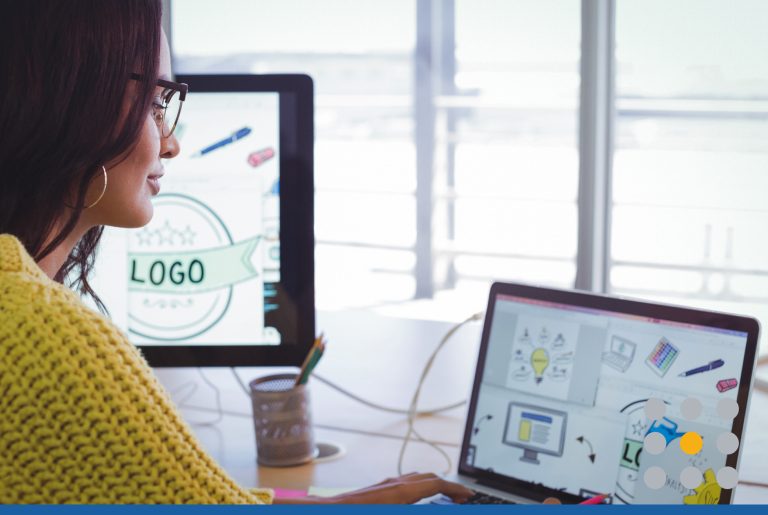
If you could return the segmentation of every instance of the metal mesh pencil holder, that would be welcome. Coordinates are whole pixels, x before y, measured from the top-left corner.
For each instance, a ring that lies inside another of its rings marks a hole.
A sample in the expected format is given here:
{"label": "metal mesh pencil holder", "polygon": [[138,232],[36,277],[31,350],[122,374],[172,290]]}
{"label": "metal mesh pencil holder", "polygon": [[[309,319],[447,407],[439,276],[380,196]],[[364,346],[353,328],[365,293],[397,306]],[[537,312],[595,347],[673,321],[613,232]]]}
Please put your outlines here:
{"label": "metal mesh pencil holder", "polygon": [[310,413],[309,392],[306,385],[295,386],[296,374],[277,374],[255,379],[249,383],[252,402],[257,451],[258,464],[269,466],[288,466],[302,464],[312,460],[317,452],[314,440]]}

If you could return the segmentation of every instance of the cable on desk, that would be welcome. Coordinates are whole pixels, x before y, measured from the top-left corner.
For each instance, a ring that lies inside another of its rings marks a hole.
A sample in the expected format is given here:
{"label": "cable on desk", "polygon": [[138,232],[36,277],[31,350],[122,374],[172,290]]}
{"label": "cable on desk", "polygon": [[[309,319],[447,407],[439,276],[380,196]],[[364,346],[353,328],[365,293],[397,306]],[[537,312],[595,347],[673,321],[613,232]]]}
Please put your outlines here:
{"label": "cable on desk", "polygon": [[[401,447],[398,460],[398,473],[402,476],[402,465],[406,449],[412,438],[427,444],[443,456],[447,464],[446,474],[451,472],[452,462],[449,455],[435,443],[428,440],[417,431],[414,426],[416,417],[432,415],[466,405],[466,400],[456,402],[445,406],[418,411],[418,402],[424,382],[431,369],[434,362],[441,349],[459,329],[468,323],[482,319],[484,312],[478,312],[452,327],[443,337],[429,358],[422,372],[410,405],[407,410],[385,406],[365,399],[353,393],[325,378],[313,372],[311,376],[342,394],[362,404],[372,408],[391,413],[408,415],[408,428]],[[250,391],[237,373],[235,367],[230,367],[231,372],[245,394],[250,398]]]}
{"label": "cable on desk", "polygon": [[[362,398],[338,385],[323,377],[313,372],[312,376],[320,382],[325,384],[331,388],[360,403],[375,409],[391,413],[408,415],[411,411],[407,409],[394,408],[381,405]],[[468,401],[465,400],[444,406],[416,412],[417,416],[433,415],[465,405]]]}
{"label": "cable on desk", "polygon": [[481,319],[484,312],[478,312],[452,327],[443,337],[429,358],[423,370],[416,388],[409,408],[408,419],[408,428],[399,453],[398,464],[398,474],[403,475],[402,467],[406,449],[413,434],[420,440],[428,444],[444,456],[448,465],[445,474],[452,472],[452,463],[450,458],[447,453],[436,445],[424,439],[416,432],[414,427],[415,419],[417,414],[418,402],[424,382],[431,369],[438,354],[445,345],[456,332],[467,323]]}
{"label": "cable on desk", "polygon": [[[340,393],[362,404],[372,408],[386,412],[404,415],[407,415],[411,412],[407,409],[389,407],[365,399],[314,372],[310,375],[320,382],[326,385]],[[449,405],[419,411],[415,412],[417,416],[426,416],[433,415],[460,407],[466,404],[467,400],[462,400]],[[244,393],[250,398],[250,392],[248,388],[237,373],[235,367],[230,367],[231,371]]]}
{"label": "cable on desk", "polygon": [[[187,421],[191,426],[200,427],[214,426],[223,420],[224,415],[221,400],[221,393],[218,387],[213,382],[209,380],[200,367],[197,367],[197,371],[204,382],[213,389],[216,402],[216,418],[210,421],[197,422],[191,421]],[[191,390],[180,400],[176,402],[177,406],[182,410],[186,407],[185,402],[197,391],[197,384],[191,381],[183,384],[174,391],[174,393],[181,391],[185,388],[192,386]]]}
{"label": "cable on desk", "polygon": [[[317,428],[343,432],[352,433],[383,438],[402,440],[401,436],[394,434],[362,430],[336,426],[325,424],[320,424],[316,423],[312,425]],[[230,416],[251,419],[253,418],[253,414],[227,410],[222,410],[222,414]],[[185,405],[185,408],[189,410],[197,410],[207,412],[216,412],[216,410],[205,406]],[[433,444],[450,447],[460,447],[460,443],[430,440]]]}
{"label": "cable on desk", "polygon": [[182,405],[197,391],[198,387],[197,383],[193,381],[187,381],[179,386],[173,390],[169,392],[170,398],[174,398],[187,388],[190,390],[180,399],[175,401],[177,405]]}
{"label": "cable on desk", "polygon": [[744,480],[740,480],[739,479],[738,484],[748,486],[763,488],[768,488],[768,483],[759,482],[755,481]]}
{"label": "cable on desk", "polygon": [[250,400],[251,397],[251,393],[249,389],[237,373],[235,367],[230,367],[230,369],[236,380],[238,384],[239,384],[243,391]]}

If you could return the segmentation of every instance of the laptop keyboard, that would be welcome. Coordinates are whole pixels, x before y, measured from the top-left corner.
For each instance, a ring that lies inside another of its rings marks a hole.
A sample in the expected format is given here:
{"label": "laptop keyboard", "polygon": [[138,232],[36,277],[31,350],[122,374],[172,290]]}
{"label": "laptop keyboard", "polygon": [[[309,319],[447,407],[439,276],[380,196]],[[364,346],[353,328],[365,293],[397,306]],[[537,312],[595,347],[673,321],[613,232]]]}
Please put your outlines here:
{"label": "laptop keyboard", "polygon": [[[479,492],[475,492],[475,494],[462,504],[517,504],[515,502],[491,495]],[[432,504],[439,504],[443,505],[448,504],[457,504],[452,502],[450,498],[443,496],[436,500],[432,501]]]}
{"label": "laptop keyboard", "polygon": [[491,495],[479,492],[475,492],[475,494],[467,500],[465,504],[517,504],[515,502]]}

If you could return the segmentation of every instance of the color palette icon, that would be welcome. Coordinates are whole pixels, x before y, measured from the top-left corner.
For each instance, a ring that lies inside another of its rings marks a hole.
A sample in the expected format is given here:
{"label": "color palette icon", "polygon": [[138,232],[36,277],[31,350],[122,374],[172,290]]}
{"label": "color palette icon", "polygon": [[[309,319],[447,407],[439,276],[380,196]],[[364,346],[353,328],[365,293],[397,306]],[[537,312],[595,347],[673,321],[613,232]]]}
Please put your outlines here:
{"label": "color palette icon", "polygon": [[674,346],[667,338],[662,337],[644,362],[660,377],[664,377],[678,356],[679,354],[679,349]]}

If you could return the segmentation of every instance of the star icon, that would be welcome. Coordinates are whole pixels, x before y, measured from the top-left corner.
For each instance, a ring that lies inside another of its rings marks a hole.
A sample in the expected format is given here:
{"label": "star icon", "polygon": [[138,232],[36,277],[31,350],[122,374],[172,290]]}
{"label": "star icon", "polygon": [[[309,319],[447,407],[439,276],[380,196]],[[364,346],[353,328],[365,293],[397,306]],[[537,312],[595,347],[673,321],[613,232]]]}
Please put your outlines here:
{"label": "star icon", "polygon": [[152,235],[148,229],[145,226],[140,232],[136,233],[137,240],[139,245],[150,245],[151,243]]}
{"label": "star icon", "polygon": [[645,431],[647,427],[647,425],[642,421],[639,420],[632,425],[633,435],[642,436]]}
{"label": "star icon", "polygon": [[174,235],[175,231],[171,228],[170,223],[166,220],[162,228],[157,231],[160,239],[160,244],[167,243],[173,246],[174,240]]}
{"label": "star icon", "polygon": [[184,231],[178,233],[180,237],[181,241],[180,242],[182,245],[186,244],[193,245],[196,234],[190,227],[191,226],[187,225]]}

